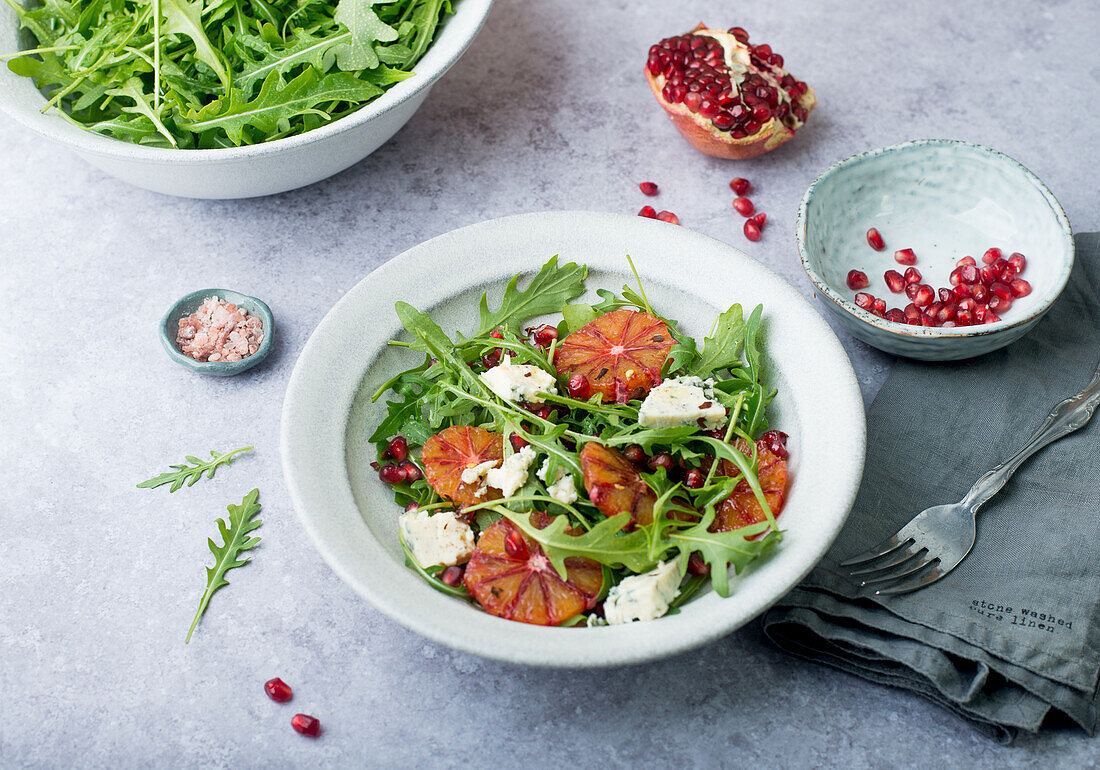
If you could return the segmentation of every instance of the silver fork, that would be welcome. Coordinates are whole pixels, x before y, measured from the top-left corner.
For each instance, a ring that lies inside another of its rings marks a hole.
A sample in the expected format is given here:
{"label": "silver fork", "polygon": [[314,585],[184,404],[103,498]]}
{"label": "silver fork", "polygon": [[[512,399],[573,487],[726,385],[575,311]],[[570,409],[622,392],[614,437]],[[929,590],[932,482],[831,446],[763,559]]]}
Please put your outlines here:
{"label": "silver fork", "polygon": [[849,574],[860,582],[860,588],[873,589],[875,594],[884,595],[907,593],[927,586],[942,578],[958,565],[974,546],[976,532],[976,515],[979,508],[1001,489],[1018,468],[1038,450],[1084,426],[1100,403],[1100,367],[1089,384],[1081,393],[1064,400],[1054,407],[1041,427],[1019,451],[980,478],[959,503],[931,507],[918,514],[896,533],[869,550],[841,562],[842,567],[859,566]]}

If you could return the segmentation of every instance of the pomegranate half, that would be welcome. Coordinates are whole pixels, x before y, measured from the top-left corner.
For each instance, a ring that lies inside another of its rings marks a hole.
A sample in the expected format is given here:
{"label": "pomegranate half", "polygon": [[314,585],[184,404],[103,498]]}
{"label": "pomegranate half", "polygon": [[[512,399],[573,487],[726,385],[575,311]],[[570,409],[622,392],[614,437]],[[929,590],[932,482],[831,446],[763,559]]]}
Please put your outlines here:
{"label": "pomegranate half", "polygon": [[701,23],[693,32],[665,39],[650,48],[645,73],[653,93],[683,137],[697,150],[711,156],[732,159],[748,159],[769,152],[792,138],[817,103],[813,89],[783,69],[783,58],[766,44],[750,45],[748,33],[738,26],[726,31],[709,29]]}

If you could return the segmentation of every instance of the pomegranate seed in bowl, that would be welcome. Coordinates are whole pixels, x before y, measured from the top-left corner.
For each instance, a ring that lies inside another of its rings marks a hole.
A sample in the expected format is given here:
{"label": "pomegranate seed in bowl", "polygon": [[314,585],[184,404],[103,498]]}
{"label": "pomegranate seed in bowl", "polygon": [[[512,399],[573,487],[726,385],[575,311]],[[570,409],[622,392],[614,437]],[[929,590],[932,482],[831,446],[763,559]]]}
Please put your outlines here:
{"label": "pomegranate seed in bowl", "polygon": [[870,309],[874,302],[874,297],[870,293],[860,292],[854,296],[854,301],[857,306],[863,309]]}
{"label": "pomegranate seed in bowl", "polygon": [[908,267],[905,271],[904,276],[904,280],[906,284],[920,283],[924,278],[918,269],[914,267]]}
{"label": "pomegranate seed in bowl", "polygon": [[873,227],[867,230],[866,237],[867,241],[871,248],[877,251],[882,251],[885,247],[885,243],[883,238],[880,233],[876,228]]}
{"label": "pomegranate seed in bowl", "polygon": [[1029,295],[1032,291],[1031,285],[1026,279],[1017,278],[1011,282],[1011,288],[1014,296],[1018,298]]}
{"label": "pomegranate seed in bowl", "polygon": [[894,258],[897,263],[903,265],[913,265],[917,263],[917,258],[914,252],[911,248],[907,248],[895,251]]}
{"label": "pomegranate seed in bowl", "polygon": [[904,277],[895,270],[889,270],[884,273],[884,279],[890,291],[894,293],[901,293],[904,289],[906,285]]}
{"label": "pomegranate seed in bowl", "polygon": [[985,264],[989,265],[994,263],[1001,258],[1003,253],[1001,249],[994,247],[992,247],[983,254],[982,260]]}
{"label": "pomegranate seed in bowl", "polygon": [[869,281],[867,275],[861,271],[853,269],[847,273],[846,283],[849,289],[854,290],[865,288],[869,285]]}
{"label": "pomegranate seed in bowl", "polygon": [[976,265],[976,260],[971,256],[964,256],[956,262],[956,267],[962,267],[967,265],[974,266]]}

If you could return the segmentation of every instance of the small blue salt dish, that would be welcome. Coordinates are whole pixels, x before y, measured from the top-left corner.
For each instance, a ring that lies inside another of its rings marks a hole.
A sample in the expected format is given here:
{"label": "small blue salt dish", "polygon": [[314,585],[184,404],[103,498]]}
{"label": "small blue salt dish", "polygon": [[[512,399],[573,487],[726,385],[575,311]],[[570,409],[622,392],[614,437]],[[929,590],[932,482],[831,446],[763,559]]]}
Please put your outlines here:
{"label": "small blue salt dish", "polygon": [[[267,305],[257,298],[227,289],[212,288],[192,292],[178,300],[163,317],[158,329],[164,349],[175,362],[197,373],[224,377],[236,375],[261,363],[271,351],[274,330],[273,317]],[[197,360],[181,352],[176,342],[180,320],[196,312],[206,299],[213,296],[235,305],[246,311],[248,315],[260,319],[263,326],[263,337],[257,352],[235,361],[219,361],[205,362]]]}
{"label": "small blue salt dish", "polygon": [[[1074,246],[1068,218],[1051,192],[1033,173],[1013,159],[987,147],[953,140],[920,140],[869,151],[841,161],[824,172],[805,193],[796,220],[796,240],[802,264],[827,312],[850,334],[885,352],[921,360],[960,360],[988,353],[1019,339],[1037,323],[1065,288],[1074,262]],[[904,308],[910,301],[904,293],[892,293],[883,274],[890,270],[906,271],[893,257],[896,250],[913,249],[923,284],[951,288],[949,277],[959,259],[971,255],[981,269],[983,254],[992,247],[1026,255],[1026,269],[1018,276],[1031,284],[1031,293],[1015,299],[994,323],[944,328],[909,325],[882,318],[856,305],[846,277],[853,268],[866,274],[870,285],[859,290],[885,300],[890,307]],[[878,252],[868,244],[868,229],[877,228],[886,246]]]}

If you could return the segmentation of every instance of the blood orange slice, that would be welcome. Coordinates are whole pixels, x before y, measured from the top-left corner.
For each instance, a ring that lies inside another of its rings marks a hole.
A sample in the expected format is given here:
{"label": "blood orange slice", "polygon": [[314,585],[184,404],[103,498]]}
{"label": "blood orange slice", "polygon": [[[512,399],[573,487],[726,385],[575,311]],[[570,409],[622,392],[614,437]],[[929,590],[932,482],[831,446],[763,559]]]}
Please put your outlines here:
{"label": "blood orange slice", "polygon": [[538,544],[526,536],[510,521],[501,518],[480,535],[463,577],[465,587],[487,612],[505,619],[539,625],[555,625],[595,606],[603,585],[603,569],[596,561],[572,556],[565,560],[568,580],[563,581]]}
{"label": "blood orange slice", "polygon": [[[768,517],[747,482],[743,480],[738,483],[729,497],[718,506],[715,519],[709,531],[727,531],[765,521]],[[758,456],[758,474],[764,495],[774,516],[778,516],[784,505],[788,473],[787,462],[769,450],[765,441],[757,441],[756,445]],[[740,472],[732,461],[722,459],[719,464],[718,475],[736,476]],[[747,457],[752,455],[748,445],[739,438],[736,445]]]}
{"label": "blood orange slice", "polygon": [[580,460],[584,483],[590,499],[595,506],[608,517],[624,512],[631,513],[631,525],[647,525],[653,522],[653,511],[656,495],[641,477],[635,465],[617,450],[591,441],[585,445],[580,453]]}
{"label": "blood orange slice", "polygon": [[421,454],[427,481],[442,497],[463,504],[471,504],[502,497],[498,489],[488,488],[480,496],[476,495],[481,484],[462,482],[461,475],[465,470],[491,460],[500,461],[503,457],[503,435],[477,427],[465,426],[452,426],[429,438],[424,444]]}
{"label": "blood orange slice", "polygon": [[666,323],[644,312],[623,308],[598,318],[565,337],[557,349],[554,362],[559,374],[566,379],[578,374],[584,376],[593,391],[603,394],[603,400],[624,403],[633,398],[642,398],[660,381],[660,370],[674,342]]}

